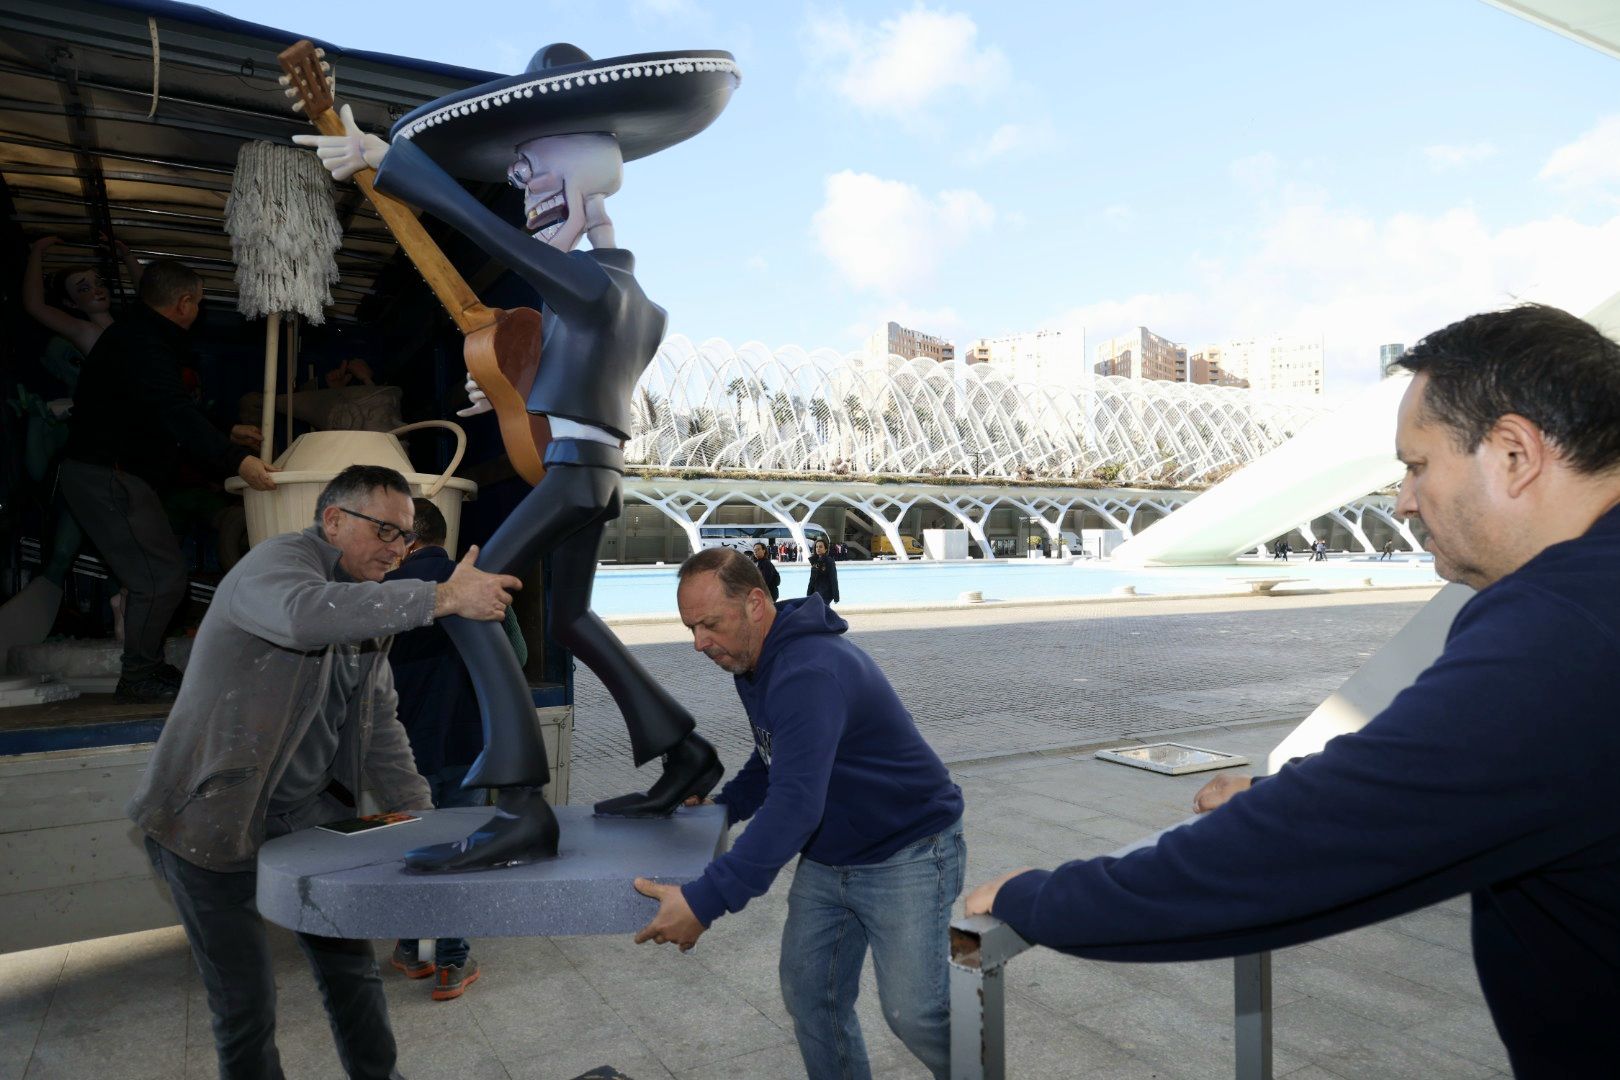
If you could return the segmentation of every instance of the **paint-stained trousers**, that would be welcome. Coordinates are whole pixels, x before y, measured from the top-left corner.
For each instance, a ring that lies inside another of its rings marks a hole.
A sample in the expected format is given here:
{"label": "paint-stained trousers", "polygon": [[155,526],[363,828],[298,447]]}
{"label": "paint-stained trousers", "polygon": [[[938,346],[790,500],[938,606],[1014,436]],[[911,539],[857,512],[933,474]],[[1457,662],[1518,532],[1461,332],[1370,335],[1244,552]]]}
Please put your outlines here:
{"label": "paint-stained trousers", "polygon": [[[146,838],[146,848],[154,866],[166,880],[207,993],[222,1080],[284,1080],[274,1036],[276,992],[272,959],[264,923],[255,906],[257,872],[219,873],[189,862]],[[328,938],[300,933],[295,936],[311,967],[327,1012],[341,1062],[348,1076],[359,1080],[398,1080],[396,1043],[389,1022],[381,979],[370,942]]]}

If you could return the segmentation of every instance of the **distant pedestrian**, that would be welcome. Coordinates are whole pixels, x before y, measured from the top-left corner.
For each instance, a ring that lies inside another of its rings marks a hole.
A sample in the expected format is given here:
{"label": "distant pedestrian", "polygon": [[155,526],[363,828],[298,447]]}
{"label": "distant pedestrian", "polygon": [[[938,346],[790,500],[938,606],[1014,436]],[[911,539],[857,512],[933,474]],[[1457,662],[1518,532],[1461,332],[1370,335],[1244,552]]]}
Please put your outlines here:
{"label": "distant pedestrian", "polygon": [[828,555],[826,540],[816,540],[815,552],[810,558],[810,577],[806,595],[819,594],[827,605],[832,605],[840,600],[836,563]]}
{"label": "distant pedestrian", "polygon": [[1394,549],[1394,545],[1392,540],[1386,540],[1382,548],[1382,552],[1378,561],[1392,560]]}
{"label": "distant pedestrian", "polygon": [[779,599],[780,574],[770,557],[767,545],[763,542],[755,542],[753,549],[753,557],[756,567],[759,571],[773,603]]}

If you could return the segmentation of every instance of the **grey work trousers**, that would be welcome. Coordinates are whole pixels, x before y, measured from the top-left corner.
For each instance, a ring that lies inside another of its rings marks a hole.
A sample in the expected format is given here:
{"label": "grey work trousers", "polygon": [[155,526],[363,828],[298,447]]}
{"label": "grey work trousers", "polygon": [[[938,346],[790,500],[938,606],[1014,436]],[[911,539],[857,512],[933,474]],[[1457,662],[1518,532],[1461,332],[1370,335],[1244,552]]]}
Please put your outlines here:
{"label": "grey work trousers", "polygon": [[125,616],[124,669],[139,671],[162,661],[165,630],[186,595],[187,575],[180,548],[156,491],[140,477],[101,465],[66,459],[59,469],[59,486],[69,508],[106,563],[130,592]]}

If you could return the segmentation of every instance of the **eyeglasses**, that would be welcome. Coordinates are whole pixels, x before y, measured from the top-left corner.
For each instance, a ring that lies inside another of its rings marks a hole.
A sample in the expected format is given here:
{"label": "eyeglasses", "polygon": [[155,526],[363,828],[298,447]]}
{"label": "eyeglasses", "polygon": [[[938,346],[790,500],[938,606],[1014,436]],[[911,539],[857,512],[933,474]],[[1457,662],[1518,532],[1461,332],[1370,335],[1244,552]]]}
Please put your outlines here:
{"label": "eyeglasses", "polygon": [[376,534],[378,539],[384,543],[391,543],[402,538],[407,546],[414,543],[420,536],[417,532],[402,529],[396,525],[347,508],[337,507],[343,512],[352,516],[371,522],[377,526]]}
{"label": "eyeglasses", "polygon": [[523,154],[519,154],[507,171],[507,177],[509,184],[518,189],[525,189],[535,173],[533,163]]}

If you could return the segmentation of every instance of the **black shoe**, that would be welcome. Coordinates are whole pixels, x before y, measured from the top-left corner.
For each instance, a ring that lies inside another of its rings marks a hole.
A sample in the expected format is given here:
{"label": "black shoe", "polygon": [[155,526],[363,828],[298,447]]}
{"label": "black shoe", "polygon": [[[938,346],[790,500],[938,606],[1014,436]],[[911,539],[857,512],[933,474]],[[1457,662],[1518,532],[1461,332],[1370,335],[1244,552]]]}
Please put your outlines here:
{"label": "black shoe", "polygon": [[640,818],[668,818],[688,797],[705,797],[721,779],[724,769],[713,746],[694,732],[663,756],[663,773],[650,791],[622,796],[596,803],[593,812],[598,816]]}
{"label": "black shoe", "polygon": [[183,678],[182,673],[169,664],[160,662],[143,668],[125,668],[115,688],[114,695],[120,701],[143,704],[160,704],[175,701]]}
{"label": "black shoe", "polygon": [[552,807],[544,801],[540,788],[505,788],[498,791],[496,814],[463,840],[427,846],[407,852],[404,859],[407,870],[426,873],[449,873],[490,869],[524,864],[555,857],[558,851],[560,829]]}

